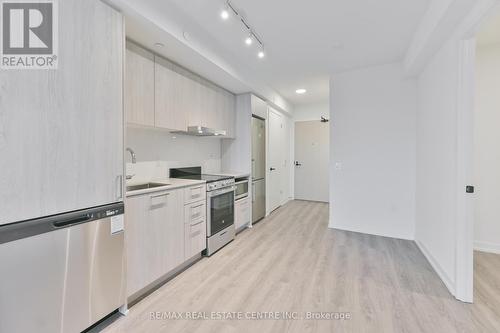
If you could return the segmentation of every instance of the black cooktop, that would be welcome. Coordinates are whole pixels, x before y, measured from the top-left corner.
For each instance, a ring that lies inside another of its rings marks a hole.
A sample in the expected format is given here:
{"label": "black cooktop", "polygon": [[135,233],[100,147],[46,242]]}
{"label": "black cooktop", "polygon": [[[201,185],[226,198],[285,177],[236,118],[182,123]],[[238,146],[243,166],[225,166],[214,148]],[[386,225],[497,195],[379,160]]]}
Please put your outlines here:
{"label": "black cooktop", "polygon": [[234,177],[228,176],[217,175],[207,174],[201,174],[201,167],[190,167],[188,168],[174,168],[170,169],[170,178],[176,178],[196,180],[203,180],[209,183],[232,178]]}

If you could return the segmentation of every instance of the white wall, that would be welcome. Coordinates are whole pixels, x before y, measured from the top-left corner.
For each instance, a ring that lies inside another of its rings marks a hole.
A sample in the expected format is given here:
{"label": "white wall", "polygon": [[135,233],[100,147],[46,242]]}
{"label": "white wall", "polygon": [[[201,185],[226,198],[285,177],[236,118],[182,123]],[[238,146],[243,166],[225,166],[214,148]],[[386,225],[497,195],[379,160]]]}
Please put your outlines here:
{"label": "white wall", "polygon": [[465,187],[471,180],[469,157],[470,144],[468,136],[471,129],[467,127],[469,116],[468,107],[470,102],[466,90],[470,88],[469,76],[473,70],[468,64],[471,53],[469,49],[470,41],[462,43],[462,38],[471,38],[479,20],[491,11],[497,0],[480,0],[472,1],[466,0],[475,7],[463,13],[460,24],[455,24],[453,33],[440,35],[441,40],[449,40],[439,43],[440,47],[437,52],[430,56],[418,78],[417,147],[416,229],[415,241],[448,288],[451,293],[461,300],[472,301],[472,252],[466,239],[471,233],[467,224],[469,210],[473,196],[465,194]]}
{"label": "white wall", "polygon": [[459,56],[459,47],[457,41],[451,40],[441,49],[427,65],[418,80],[418,89],[419,107],[417,115],[417,176],[416,199],[416,229],[415,238],[419,246],[452,293],[455,289],[456,232],[457,206],[457,115]]}
{"label": "white wall", "polygon": [[177,167],[201,166],[204,173],[216,173],[221,171],[221,140],[216,138],[208,137],[210,138],[195,137],[170,133],[166,131],[153,129],[131,127],[127,127],[126,142],[126,146],[131,148],[135,151],[137,158],[137,164],[131,164],[130,154],[126,153],[127,170],[127,174],[135,174],[133,181],[148,181],[153,177],[168,177],[168,168]]}
{"label": "white wall", "polygon": [[[407,239],[414,239],[415,197],[416,98],[416,80],[404,79],[402,64],[398,63],[352,71],[332,76],[330,86],[330,140],[331,144],[330,183],[330,227],[354,231]],[[340,170],[337,163],[341,164]]]}
{"label": "white wall", "polygon": [[486,46],[478,47],[476,55],[476,100],[474,116],[474,183],[476,190],[474,213],[474,231],[475,249],[500,253],[500,141],[500,95],[499,91],[500,83],[500,43]]}
{"label": "white wall", "polygon": [[330,114],[329,102],[324,102],[322,103],[309,104],[303,105],[299,105],[295,107],[294,112],[293,121],[301,121],[320,120],[322,116],[328,119]]}

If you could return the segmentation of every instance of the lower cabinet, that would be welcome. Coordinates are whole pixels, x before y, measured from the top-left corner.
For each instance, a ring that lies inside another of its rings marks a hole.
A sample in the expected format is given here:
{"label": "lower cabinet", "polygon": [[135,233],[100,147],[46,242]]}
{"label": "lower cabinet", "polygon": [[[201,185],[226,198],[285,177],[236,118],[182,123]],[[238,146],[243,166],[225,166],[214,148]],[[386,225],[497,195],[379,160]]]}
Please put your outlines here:
{"label": "lower cabinet", "polygon": [[127,293],[129,297],[164,275],[179,265],[184,261],[184,192],[182,188],[177,190],[165,191],[131,197],[127,199],[126,208],[126,226],[125,230],[127,254]]}
{"label": "lower cabinet", "polygon": [[[181,265],[187,260],[200,253],[206,248],[206,218],[205,185],[198,185],[189,187],[151,193],[128,197],[126,201],[125,216],[125,234],[127,262],[127,297],[133,296],[146,287]],[[198,198],[194,203],[192,198]]]}
{"label": "lower cabinet", "polygon": [[185,206],[185,255],[185,260],[187,260],[206,249],[206,201],[204,200],[189,204]]}
{"label": "lower cabinet", "polygon": [[235,202],[235,229],[237,230],[241,227],[249,223],[250,223],[251,218],[250,209],[250,200],[247,196],[247,198],[240,199],[236,201]]}

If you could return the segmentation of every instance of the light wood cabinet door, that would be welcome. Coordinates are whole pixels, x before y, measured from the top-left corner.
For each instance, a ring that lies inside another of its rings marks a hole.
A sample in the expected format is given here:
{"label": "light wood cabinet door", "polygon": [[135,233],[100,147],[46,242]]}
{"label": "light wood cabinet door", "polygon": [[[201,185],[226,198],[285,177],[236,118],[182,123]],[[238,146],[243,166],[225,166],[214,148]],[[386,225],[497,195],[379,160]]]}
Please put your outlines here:
{"label": "light wood cabinet door", "polygon": [[155,100],[154,89],[154,75],[155,67],[153,54],[132,43],[127,42],[125,76],[125,110],[127,123],[148,126],[155,126],[155,114],[154,104]]}
{"label": "light wood cabinet door", "polygon": [[60,34],[59,32],[58,66],[57,70],[0,70],[0,168],[0,224],[9,223],[121,201],[120,179],[123,175],[123,75],[124,42],[123,18],[121,14],[101,1],[64,0],[58,2]]}
{"label": "light wood cabinet door", "polygon": [[224,116],[226,131],[226,136],[232,138],[236,136],[235,128],[236,126],[236,99],[234,95],[225,91],[225,96],[224,100],[225,102],[223,110],[224,110]]}
{"label": "light wood cabinet door", "polygon": [[206,198],[206,185],[204,184],[194,186],[190,187],[184,189],[184,200],[185,204],[189,204],[198,201],[207,199]]}
{"label": "light wood cabinet door", "polygon": [[126,222],[125,229],[127,260],[127,295],[130,296],[139,291],[153,281],[161,276],[163,272],[163,262],[162,257],[164,252],[160,244],[164,244],[166,240],[165,226],[160,219],[154,219],[153,216],[167,213],[165,208],[160,206],[152,206],[150,195],[143,195],[134,197],[128,198],[126,202],[125,219]]}
{"label": "light wood cabinet door", "polygon": [[179,188],[178,190],[172,191],[169,196],[165,197],[165,200],[168,211],[168,215],[165,221],[166,223],[166,237],[165,250],[166,252],[164,262],[164,273],[167,273],[184,262],[184,251],[185,247],[184,232],[184,209],[183,190]]}
{"label": "light wood cabinet door", "polygon": [[217,107],[216,102],[217,98],[217,94],[215,89],[209,85],[202,83],[202,97],[201,101],[202,105],[201,109],[203,122],[203,126],[214,129],[219,130],[217,122]]}
{"label": "light wood cabinet door", "polygon": [[249,198],[246,198],[238,200],[235,203],[235,228],[238,229],[243,226],[249,223],[250,223],[251,215],[250,213],[251,209],[250,204],[250,200]]}
{"label": "light wood cabinet door", "polygon": [[188,122],[188,110],[186,110],[186,102],[188,91],[184,90],[185,82],[181,74],[176,71],[175,65],[159,57],[155,57],[155,127],[173,130],[177,130],[186,131]]}
{"label": "light wood cabinet door", "polygon": [[184,215],[183,190],[172,190],[159,192],[127,198],[125,215],[126,223],[127,275],[127,295],[131,296],[150,284],[181,264],[184,260]]}
{"label": "light wood cabinet door", "polygon": [[185,205],[184,211],[185,227],[185,261],[200,253],[206,249],[206,200],[200,201]]}
{"label": "light wood cabinet door", "polygon": [[188,260],[196,255],[198,255],[206,249],[207,240],[206,235],[206,219],[199,219],[185,224],[185,260]]}
{"label": "light wood cabinet door", "polygon": [[235,133],[235,125],[236,115],[235,96],[232,94],[220,88],[217,91],[217,107],[216,105],[217,113],[216,111],[217,127],[215,128],[226,131],[226,137],[234,137]]}
{"label": "light wood cabinet door", "polygon": [[251,95],[251,102],[252,114],[267,120],[267,112],[268,108],[267,103],[263,100],[254,95]]}

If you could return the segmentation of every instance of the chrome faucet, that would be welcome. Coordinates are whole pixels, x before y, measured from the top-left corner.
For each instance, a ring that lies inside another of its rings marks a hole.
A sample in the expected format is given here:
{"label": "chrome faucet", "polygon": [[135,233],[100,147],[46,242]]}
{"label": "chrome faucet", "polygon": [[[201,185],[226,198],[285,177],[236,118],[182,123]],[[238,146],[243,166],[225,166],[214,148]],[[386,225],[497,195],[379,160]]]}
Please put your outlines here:
{"label": "chrome faucet", "polygon": [[135,153],[131,148],[127,147],[126,150],[127,151],[131,154],[132,162],[134,165],[136,162],[136,155]]}

